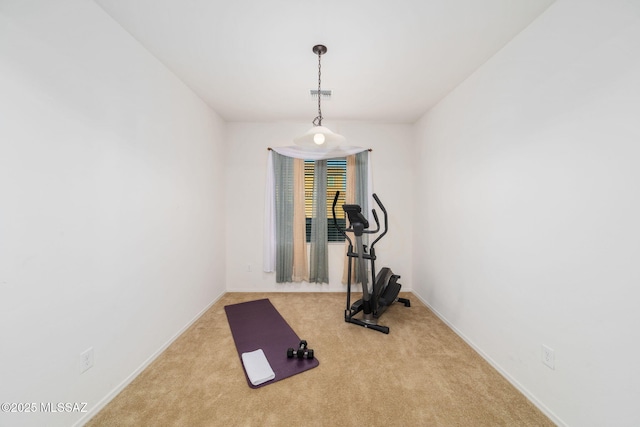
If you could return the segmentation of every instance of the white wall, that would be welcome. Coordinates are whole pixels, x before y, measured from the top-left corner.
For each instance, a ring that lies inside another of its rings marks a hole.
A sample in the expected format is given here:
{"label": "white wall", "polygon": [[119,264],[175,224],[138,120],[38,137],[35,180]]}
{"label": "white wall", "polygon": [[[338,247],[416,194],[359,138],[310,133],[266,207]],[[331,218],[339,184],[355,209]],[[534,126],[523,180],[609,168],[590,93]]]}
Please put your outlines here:
{"label": "white wall", "polygon": [[[341,283],[344,248],[342,244],[329,244],[329,284],[313,284],[303,283],[275,284],[275,273],[264,273],[262,269],[265,181],[267,160],[267,147],[292,145],[292,138],[306,132],[311,123],[229,123],[227,129],[228,152],[227,183],[227,291],[292,291],[343,291],[347,288]],[[326,122],[327,127],[344,135],[350,145],[373,148],[372,156],[374,189],[389,212],[389,232],[376,246],[378,259],[377,266],[387,266],[402,277],[403,290],[410,290],[412,286],[410,246],[412,230],[412,184],[410,167],[413,138],[412,126],[405,124],[335,123]]]}
{"label": "white wall", "polygon": [[[574,426],[640,426],[639,304],[640,292],[640,3],[636,1],[558,0],[544,14],[416,124],[415,188],[422,196],[415,201],[414,278],[414,291],[559,423]],[[541,364],[541,346],[545,344],[555,350],[555,371]]]}
{"label": "white wall", "polygon": [[[0,5],[0,261],[0,402],[88,402],[87,410],[95,410],[225,291],[224,210],[224,123],[189,90],[90,0],[4,1]],[[88,414],[28,414],[0,413],[0,425],[69,426]],[[80,375],[79,354],[92,346],[94,350],[94,367]]]}

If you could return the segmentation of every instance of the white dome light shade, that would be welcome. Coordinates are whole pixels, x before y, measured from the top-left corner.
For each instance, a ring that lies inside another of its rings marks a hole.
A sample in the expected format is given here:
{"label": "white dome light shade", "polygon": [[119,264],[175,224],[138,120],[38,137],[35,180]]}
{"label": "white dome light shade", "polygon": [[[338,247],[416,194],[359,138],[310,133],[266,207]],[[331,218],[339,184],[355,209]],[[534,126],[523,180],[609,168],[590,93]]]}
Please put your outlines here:
{"label": "white dome light shade", "polygon": [[299,146],[312,147],[334,146],[346,141],[345,137],[332,131],[326,127],[322,126],[314,126],[301,136],[294,138],[294,143]]}

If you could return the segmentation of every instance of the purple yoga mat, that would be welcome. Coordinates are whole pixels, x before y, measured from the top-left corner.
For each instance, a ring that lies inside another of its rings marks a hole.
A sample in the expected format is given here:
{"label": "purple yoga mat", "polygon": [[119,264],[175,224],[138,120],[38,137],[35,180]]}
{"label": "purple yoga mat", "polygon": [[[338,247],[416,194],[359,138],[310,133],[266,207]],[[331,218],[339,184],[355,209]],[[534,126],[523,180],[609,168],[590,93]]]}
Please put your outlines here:
{"label": "purple yoga mat", "polygon": [[247,376],[247,382],[251,388],[258,388],[275,382],[313,368],[319,365],[318,359],[293,359],[287,358],[287,351],[288,347],[298,348],[300,339],[278,312],[268,299],[263,299],[230,305],[224,307],[239,357],[243,353],[262,349],[275,375],[274,379],[256,386],[252,385]]}

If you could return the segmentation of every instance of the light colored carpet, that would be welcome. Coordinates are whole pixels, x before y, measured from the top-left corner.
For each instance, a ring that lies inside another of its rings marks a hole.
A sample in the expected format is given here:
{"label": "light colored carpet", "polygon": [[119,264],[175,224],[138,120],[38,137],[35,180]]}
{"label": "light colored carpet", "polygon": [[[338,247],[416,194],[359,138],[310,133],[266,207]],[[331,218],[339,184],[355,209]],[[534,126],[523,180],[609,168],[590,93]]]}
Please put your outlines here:
{"label": "light colored carpet", "polygon": [[[552,422],[443,323],[416,298],[409,294],[400,294],[411,299],[412,307],[408,308],[396,303],[381,317],[380,323],[391,327],[388,335],[344,322],[345,295],[341,293],[227,293],[127,387],[86,425],[93,426],[385,426],[554,426]],[[257,389],[251,389],[247,384],[224,311],[223,306],[267,297],[302,340],[306,339],[320,362],[319,367]]]}

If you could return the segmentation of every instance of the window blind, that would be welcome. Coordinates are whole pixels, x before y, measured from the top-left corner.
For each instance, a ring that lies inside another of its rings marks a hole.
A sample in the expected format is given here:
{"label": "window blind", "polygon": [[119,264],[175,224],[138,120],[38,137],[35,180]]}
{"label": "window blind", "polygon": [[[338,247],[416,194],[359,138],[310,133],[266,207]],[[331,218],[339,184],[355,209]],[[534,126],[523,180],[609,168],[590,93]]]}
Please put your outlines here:
{"label": "window blind", "polygon": [[[336,207],[336,216],[341,227],[345,228],[345,218],[342,206],[345,202],[346,182],[346,158],[327,159],[327,206],[326,219],[328,222],[328,242],[341,242],[345,239],[334,226],[332,211],[332,206],[336,191],[340,191],[340,195]],[[313,206],[314,163],[312,160],[305,160],[305,206],[306,228],[306,241],[310,242],[312,212]]]}

